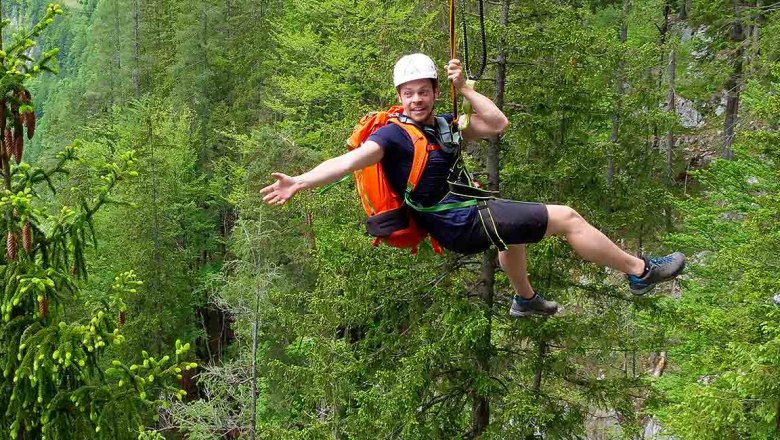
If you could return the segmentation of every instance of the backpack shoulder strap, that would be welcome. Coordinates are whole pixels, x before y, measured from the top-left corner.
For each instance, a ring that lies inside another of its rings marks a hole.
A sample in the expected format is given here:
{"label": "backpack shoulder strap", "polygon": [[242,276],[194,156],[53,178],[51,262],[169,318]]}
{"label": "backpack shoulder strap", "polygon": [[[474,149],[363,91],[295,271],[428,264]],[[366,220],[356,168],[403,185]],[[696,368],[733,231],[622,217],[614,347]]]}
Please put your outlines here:
{"label": "backpack shoulder strap", "polygon": [[402,122],[397,118],[391,118],[389,122],[396,124],[403,128],[409,136],[413,143],[414,155],[412,165],[407,183],[407,193],[411,193],[417,186],[427,163],[428,157],[428,142],[426,137],[420,129],[415,125]]}
{"label": "backpack shoulder strap", "polygon": [[372,112],[362,117],[356,125],[347,141],[347,145],[350,150],[357,148],[374,132],[388,123],[390,119],[395,117],[404,109],[400,106],[392,106],[386,111]]}

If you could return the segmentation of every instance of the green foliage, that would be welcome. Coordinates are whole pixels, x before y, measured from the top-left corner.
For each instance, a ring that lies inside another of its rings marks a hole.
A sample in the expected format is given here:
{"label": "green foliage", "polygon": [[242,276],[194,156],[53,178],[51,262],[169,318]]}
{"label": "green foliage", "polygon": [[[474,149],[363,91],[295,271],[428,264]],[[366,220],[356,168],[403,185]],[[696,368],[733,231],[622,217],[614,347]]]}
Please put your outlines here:
{"label": "green foliage", "polygon": [[[774,293],[777,135],[777,20],[770,8],[756,8],[757,2],[690,1],[687,19],[678,18],[684,2],[634,1],[625,17],[622,2],[513,2],[507,29],[498,25],[499,7],[487,2],[489,66],[478,90],[491,96],[499,36],[508,53],[505,110],[512,124],[501,143],[501,184],[503,197],[571,205],[627,249],[651,253],[677,245],[696,255],[689,278],[672,290],[683,298],[631,298],[624,292],[622,276],[579,262],[565,242],[552,239],[530,247],[529,271],[536,287],[566,307],[550,320],[512,321],[505,314],[511,285],[499,272],[493,300],[477,298],[479,257],[435,256],[427,248],[414,258],[403,251],[370,247],[351,185],[342,182],[323,195],[303,195],[282,209],[268,210],[257,195],[273,170],[294,174],[344,150],[342,141],[360,115],[395,102],[389,73],[399,55],[419,50],[446,62],[446,6],[442,2],[353,0],[277,2],[92,0],[69,4],[71,13],[48,30],[45,46],[60,46],[60,78],[40,77],[24,84],[35,94],[42,135],[28,143],[28,158],[54,161],[50,168],[16,164],[1,200],[5,227],[19,234],[29,222],[38,247],[2,268],[10,286],[2,310],[11,325],[23,309],[29,322],[72,322],[41,345],[43,359],[71,375],[81,359],[96,372],[83,417],[50,415],[85,436],[159,438],[165,427],[152,425],[148,416],[177,392],[164,384],[176,377],[174,360],[160,361],[177,338],[192,342],[197,355],[213,363],[198,377],[202,399],[174,403],[165,415],[190,438],[256,434],[266,438],[351,437],[439,438],[472,436],[474,401],[486,397],[491,419],[484,438],[566,438],[608,435],[593,430],[594,413],[614,420],[610,436],[639,436],[646,418],[655,414],[667,431],[680,438],[772,438],[776,310],[767,300]],[[748,86],[743,95],[742,158],[695,172],[714,145],[717,102],[735,50],[744,45]],[[21,83],[48,54],[29,46],[30,35],[17,30],[19,49],[5,61],[20,68],[7,81],[8,109],[27,115],[32,106],[15,97]],[[677,115],[665,110],[668,53],[678,50],[676,91],[705,114],[705,128],[682,130]],[[222,325],[235,330],[237,342],[212,352],[211,342],[229,339],[200,320],[207,308],[226,311]],[[729,26],[737,17],[761,28],[738,46],[728,39]],[[668,172],[662,136],[670,128],[682,141]],[[9,383],[17,374],[19,333],[8,334]],[[34,407],[37,395],[26,370],[20,370],[20,395]],[[47,10],[36,1],[24,3],[18,17],[44,17]],[[484,145],[468,145],[474,171],[484,171]],[[73,349],[69,366],[64,349],[81,330],[90,344]],[[663,352],[670,366],[659,380],[648,375]],[[683,231],[664,243],[657,238],[684,216]],[[662,44],[660,32],[664,5],[671,5],[671,24]],[[35,316],[39,296],[52,303],[45,320]],[[120,312],[124,344],[109,345]],[[80,139],[78,146],[55,158],[66,139]],[[35,372],[35,349],[22,356]],[[629,25],[626,43],[617,38],[622,23]],[[471,43],[478,23],[469,15]],[[620,120],[616,141],[611,138],[614,121]],[[439,111],[449,106],[444,89]],[[135,268],[142,284],[124,270]],[[117,367],[99,359],[122,359]],[[670,203],[685,190],[685,202]]]}
{"label": "green foliage", "polygon": [[201,250],[214,251],[220,246],[218,239],[209,235],[216,219],[197,208],[211,203],[212,191],[199,178],[195,169],[196,155],[185,136],[191,117],[185,112],[176,113],[165,106],[153,105],[142,99],[113,108],[110,118],[98,120],[87,126],[91,134],[83,143],[83,165],[70,174],[70,190],[59,195],[64,200],[87,196],[98,178],[90,169],[92,164],[133,151],[137,162],[133,184],[118,188],[111,199],[113,203],[95,216],[95,233],[101,237],[101,246],[90,251],[90,270],[94,275],[84,287],[85,299],[101,298],[112,281],[114,272],[131,266],[146,283],[123,298],[126,309],[128,339],[123,355],[134,356],[143,348],[159,356],[178,338],[192,342],[201,324],[192,322],[193,311],[205,300],[194,293],[194,280],[200,276],[199,269],[191,262],[199,260]]}
{"label": "green foliage", "polygon": [[[105,203],[117,182],[133,175],[133,155],[131,151],[123,156],[123,162],[103,166],[102,183],[92,199],[82,200],[78,208],[63,207],[57,215],[47,213],[31,179],[15,175],[12,181],[24,181],[27,186],[15,196],[11,192],[0,200],[7,214],[15,210],[27,214],[35,232],[31,246],[12,259],[8,249],[2,270],[3,312],[4,324],[1,332],[3,359],[3,387],[12,391],[2,399],[3,419],[12,437],[36,433],[53,438],[61,438],[76,433],[83,438],[89,438],[104,430],[124,439],[139,422],[150,416],[165,391],[176,390],[166,384],[178,374],[177,368],[191,368],[190,363],[181,364],[178,357],[184,350],[178,350],[175,363],[167,365],[168,357],[159,363],[146,359],[143,365],[126,367],[118,360],[113,363],[123,370],[109,369],[101,372],[100,359],[107,345],[121,343],[124,338],[118,330],[114,312],[108,306],[120,304],[121,295],[131,291],[139,284],[131,272],[115,278],[111,300],[94,304],[89,319],[66,323],[63,303],[79,295],[79,287],[73,282],[76,277],[87,277],[83,252],[90,243],[86,237],[94,214]],[[13,169],[34,176],[64,171],[64,162],[75,159],[77,148],[66,149],[54,170],[42,171],[26,166],[19,166]],[[132,379],[133,390],[123,391],[118,389]],[[145,378],[131,372],[138,370]],[[154,393],[147,396],[147,389]]]}
{"label": "green foliage", "polygon": [[[6,129],[2,156],[4,184],[0,207],[4,215],[0,223],[7,236],[5,257],[0,265],[3,321],[0,330],[0,356],[3,372],[0,387],[6,390],[0,399],[0,422],[11,438],[102,438],[107,435],[118,438],[135,437],[137,425],[145,423],[172,394],[182,398],[182,391],[171,385],[183,369],[190,369],[195,365],[180,358],[190,346],[178,344],[175,359],[166,356],[158,362],[152,358],[144,359],[143,364],[127,366],[119,360],[113,361],[113,367],[104,370],[100,362],[108,346],[123,342],[111,305],[122,309],[122,297],[140,284],[131,271],[116,277],[107,300],[92,303],[85,319],[68,320],[64,305],[80,296],[78,280],[87,278],[86,249],[97,244],[93,220],[96,213],[111,200],[110,196],[119,182],[137,176],[135,152],[125,151],[113,161],[91,169],[99,177],[90,190],[72,200],[73,204],[59,206],[48,198],[47,188],[54,192],[56,178],[69,172],[73,164],[79,160],[79,147],[75,144],[58,153],[52,166],[43,169],[23,162],[19,142],[15,143],[17,149],[12,157],[10,139],[22,140],[21,122],[15,122],[13,139]],[[22,54],[34,45],[33,40],[62,10],[53,4],[39,23],[29,32],[21,29],[5,55],[11,64],[0,83],[6,86],[3,103],[20,114],[29,113],[24,83],[40,70],[47,70],[55,51],[45,52],[37,62]],[[21,247],[16,235],[21,235]]]}
{"label": "green foliage", "polygon": [[[778,405],[777,368],[780,363],[778,344],[780,309],[772,303],[771,296],[780,291],[776,275],[779,269],[776,256],[779,243],[777,229],[780,210],[777,138],[771,131],[744,132],[736,161],[718,161],[696,175],[704,187],[703,197],[680,202],[686,214],[685,228],[673,239],[698,251],[685,285],[685,294],[675,306],[673,321],[674,337],[680,341],[672,350],[680,368],[658,384],[665,394],[665,400],[659,402],[658,412],[662,420],[680,438],[732,439],[743,438],[769,439],[777,436]],[[780,115],[775,95],[779,89],[776,76],[770,88],[762,90],[753,85],[747,92],[752,109],[769,121],[777,121]]]}

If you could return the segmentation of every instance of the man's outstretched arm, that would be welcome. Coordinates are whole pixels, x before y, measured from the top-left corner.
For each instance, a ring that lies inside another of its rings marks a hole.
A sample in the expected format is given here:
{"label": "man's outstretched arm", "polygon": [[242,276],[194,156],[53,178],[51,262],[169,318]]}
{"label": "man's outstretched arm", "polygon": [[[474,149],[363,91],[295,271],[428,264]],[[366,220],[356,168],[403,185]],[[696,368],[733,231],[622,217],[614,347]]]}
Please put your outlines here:
{"label": "man's outstretched arm", "polygon": [[380,161],[383,156],[383,149],[374,141],[365,141],[362,146],[339,156],[324,161],[311,170],[298,176],[291,176],[280,173],[272,173],[272,177],[277,180],[274,183],[263,188],[260,192],[264,195],[263,201],[270,204],[281,205],[285,203],[300,190],[319,187],[336,181],[348,173],[367,167]]}

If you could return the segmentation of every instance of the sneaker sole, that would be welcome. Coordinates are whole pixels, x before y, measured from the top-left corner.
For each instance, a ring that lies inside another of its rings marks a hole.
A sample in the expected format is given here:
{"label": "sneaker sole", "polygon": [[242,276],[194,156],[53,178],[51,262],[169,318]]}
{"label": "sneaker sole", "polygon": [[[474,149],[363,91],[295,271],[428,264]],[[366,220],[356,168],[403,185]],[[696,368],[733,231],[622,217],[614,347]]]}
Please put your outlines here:
{"label": "sneaker sole", "polygon": [[637,296],[642,296],[651,291],[655,288],[656,284],[652,284],[642,289],[637,289],[629,288],[630,292],[634,295]]}
{"label": "sneaker sole", "polygon": [[558,312],[557,311],[552,313],[547,313],[531,311],[527,312],[517,312],[513,310],[510,309],[510,316],[517,318],[522,318],[535,316],[548,317],[553,315]]}

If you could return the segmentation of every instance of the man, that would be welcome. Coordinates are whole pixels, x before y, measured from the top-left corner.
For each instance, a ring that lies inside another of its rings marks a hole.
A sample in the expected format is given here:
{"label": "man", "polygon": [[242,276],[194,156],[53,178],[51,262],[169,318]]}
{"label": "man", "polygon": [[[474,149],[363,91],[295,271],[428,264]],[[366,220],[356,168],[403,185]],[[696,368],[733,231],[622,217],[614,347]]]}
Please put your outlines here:
{"label": "man", "polygon": [[[623,251],[570,207],[495,199],[483,204],[434,212],[419,212],[411,210],[418,224],[428,231],[443,247],[461,253],[475,253],[484,251],[494,244],[500,249],[499,262],[516,292],[510,310],[511,316],[552,315],[559,309],[557,303],[545,299],[533,289],[527,276],[525,244],[537,242],[550,235],[564,236],[575,251],[586,260],[627,273],[630,292],[640,296],[652,289],[656,283],[673,279],[683,270],[686,256],[678,253],[655,259],[635,257]],[[413,142],[398,124],[388,124],[372,134],[361,147],[325,161],[308,172],[294,177],[279,173],[271,174],[277,181],[261,190],[265,203],[282,205],[302,189],[318,187],[336,181],[346,174],[381,161],[382,166],[393,189],[403,195],[413,157]],[[432,60],[422,53],[403,56],[396,64],[394,71],[394,84],[403,109],[404,121],[421,127],[431,143],[443,144],[437,137],[437,123],[434,104],[439,95],[438,72]],[[468,125],[460,132],[464,139],[483,139],[500,135],[508,124],[507,118],[491,100],[467,86],[460,61],[454,58],[445,66],[448,79],[473,108]],[[412,196],[413,205],[425,207],[465,200],[449,192],[447,181],[458,154],[443,147],[432,150],[420,181]],[[453,115],[442,115],[450,123]]]}

